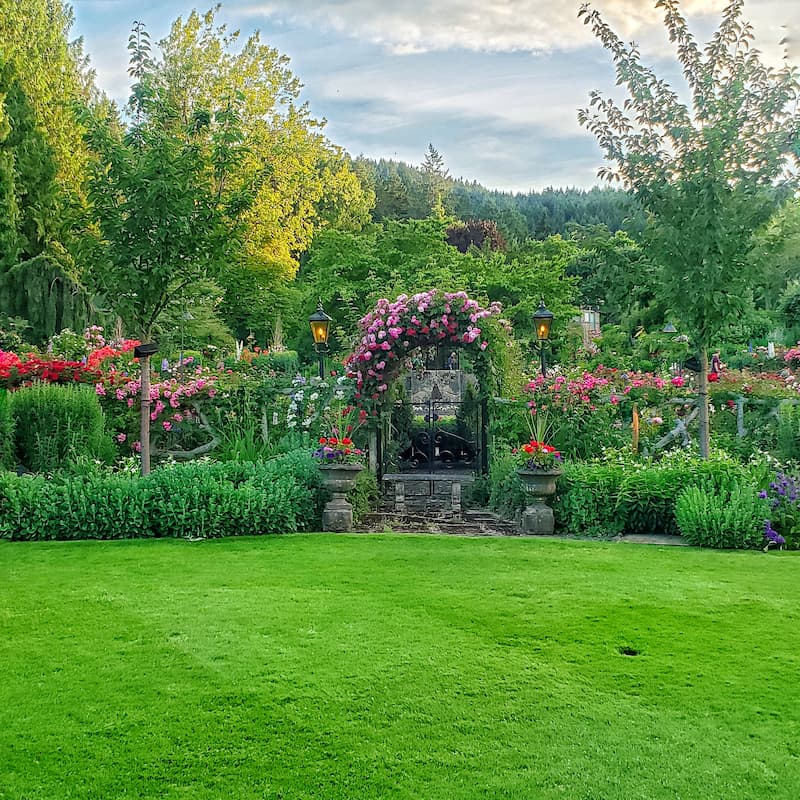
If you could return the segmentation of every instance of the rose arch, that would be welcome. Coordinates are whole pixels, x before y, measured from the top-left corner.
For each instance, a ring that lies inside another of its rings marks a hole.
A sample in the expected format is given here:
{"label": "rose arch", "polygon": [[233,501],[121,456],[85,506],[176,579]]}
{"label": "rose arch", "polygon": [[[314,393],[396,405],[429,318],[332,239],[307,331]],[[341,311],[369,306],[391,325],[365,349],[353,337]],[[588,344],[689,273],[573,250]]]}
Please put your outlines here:
{"label": "rose arch", "polygon": [[476,375],[483,393],[490,391],[492,326],[488,319],[499,316],[501,305],[495,302],[485,307],[463,292],[447,293],[434,289],[411,296],[401,295],[394,301],[380,299],[373,310],[360,320],[361,338],[355,350],[345,361],[348,374],[356,383],[356,404],[368,415],[375,416],[393,381],[409,368],[412,353],[420,349],[444,344],[471,350]]}

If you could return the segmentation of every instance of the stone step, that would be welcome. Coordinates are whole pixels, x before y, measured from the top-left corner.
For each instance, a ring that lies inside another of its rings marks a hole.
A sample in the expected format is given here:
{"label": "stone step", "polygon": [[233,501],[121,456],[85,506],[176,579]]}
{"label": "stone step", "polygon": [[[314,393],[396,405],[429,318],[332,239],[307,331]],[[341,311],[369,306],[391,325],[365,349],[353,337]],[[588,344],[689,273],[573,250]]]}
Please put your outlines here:
{"label": "stone step", "polygon": [[501,534],[480,528],[457,517],[440,514],[433,515],[427,514],[383,512],[365,515],[355,530],[360,531],[380,532],[387,531],[423,533],[436,533],[469,536],[496,536]]}
{"label": "stone step", "polygon": [[379,510],[362,518],[357,530],[370,531],[393,530],[407,532],[420,532],[443,533],[458,535],[489,536],[519,536],[519,527],[514,521],[506,520],[491,512],[484,510],[468,510],[461,513],[454,513],[448,509],[419,509],[407,507],[404,512],[396,512],[391,508]]}

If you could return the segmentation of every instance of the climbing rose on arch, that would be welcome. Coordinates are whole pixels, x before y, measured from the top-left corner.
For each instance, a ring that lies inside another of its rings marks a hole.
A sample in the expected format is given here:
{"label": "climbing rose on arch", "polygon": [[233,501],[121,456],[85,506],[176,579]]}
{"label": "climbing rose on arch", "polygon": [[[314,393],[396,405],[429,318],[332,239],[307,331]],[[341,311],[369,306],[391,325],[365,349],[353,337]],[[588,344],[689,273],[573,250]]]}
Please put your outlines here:
{"label": "climbing rose on arch", "polygon": [[359,321],[362,336],[355,351],[346,360],[347,375],[355,381],[357,392],[356,399],[362,407],[378,401],[407,364],[408,355],[417,348],[440,344],[455,344],[485,350],[489,344],[482,334],[480,320],[500,314],[500,303],[494,302],[486,308],[467,296],[466,292],[444,293],[435,289],[410,296],[402,294],[393,302],[386,299],[379,300],[375,308]]}

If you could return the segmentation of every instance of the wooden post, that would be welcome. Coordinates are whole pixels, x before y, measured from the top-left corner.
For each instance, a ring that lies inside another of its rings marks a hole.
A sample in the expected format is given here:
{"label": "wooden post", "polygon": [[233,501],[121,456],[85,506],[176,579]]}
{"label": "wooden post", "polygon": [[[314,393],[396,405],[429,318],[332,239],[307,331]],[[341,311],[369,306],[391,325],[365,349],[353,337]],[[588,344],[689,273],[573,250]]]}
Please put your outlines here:
{"label": "wooden post", "polygon": [[702,347],[699,352],[700,370],[698,377],[698,398],[697,402],[699,411],[698,422],[699,420],[699,454],[702,459],[708,459],[709,455],[709,443],[710,435],[708,405],[708,370],[709,366],[708,351],[706,347]]}
{"label": "wooden post", "polygon": [[150,473],[150,411],[151,406],[150,391],[150,355],[144,355],[140,358],[141,374],[141,408],[140,431],[141,453],[141,473],[144,477]]}

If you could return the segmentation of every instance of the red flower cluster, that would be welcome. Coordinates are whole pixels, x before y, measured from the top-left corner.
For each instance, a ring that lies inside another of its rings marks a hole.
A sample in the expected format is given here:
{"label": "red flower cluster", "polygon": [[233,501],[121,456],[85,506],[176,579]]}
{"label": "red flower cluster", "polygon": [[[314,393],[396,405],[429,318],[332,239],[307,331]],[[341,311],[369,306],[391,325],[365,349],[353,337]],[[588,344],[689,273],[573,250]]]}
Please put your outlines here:
{"label": "red flower cluster", "polygon": [[36,380],[51,383],[67,384],[72,383],[93,383],[102,378],[102,373],[79,362],[60,360],[44,360],[29,354],[24,362],[14,354],[0,351],[0,386],[11,388],[29,384]]}
{"label": "red flower cluster", "polygon": [[91,368],[97,367],[107,359],[116,358],[131,351],[141,343],[137,340],[123,340],[118,347],[107,345],[91,352],[87,359],[87,365]]}
{"label": "red flower cluster", "polygon": [[319,440],[319,444],[322,445],[336,446],[340,445],[344,447],[349,447],[353,444],[351,439],[347,437],[344,437],[340,439],[336,437],[321,437]]}
{"label": "red flower cluster", "polygon": [[354,446],[352,440],[348,437],[336,438],[338,437],[321,437],[319,440],[319,448],[311,455],[324,464],[357,464],[362,462],[365,454],[364,451]]}
{"label": "red flower cluster", "polygon": [[551,446],[543,442],[532,439],[530,441],[519,448],[512,451],[516,456],[521,468],[529,470],[545,470],[554,468],[561,462],[562,458],[561,453]]}

